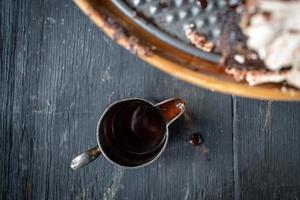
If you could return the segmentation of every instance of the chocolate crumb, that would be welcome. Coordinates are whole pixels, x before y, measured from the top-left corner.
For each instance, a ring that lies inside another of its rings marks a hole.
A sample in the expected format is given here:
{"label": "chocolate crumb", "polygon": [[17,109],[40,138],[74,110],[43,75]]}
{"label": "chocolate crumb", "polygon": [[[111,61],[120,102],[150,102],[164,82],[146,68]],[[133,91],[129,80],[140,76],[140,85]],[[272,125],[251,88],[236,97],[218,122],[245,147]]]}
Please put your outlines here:
{"label": "chocolate crumb", "polygon": [[202,144],[202,139],[200,135],[196,133],[195,133],[191,135],[189,139],[189,143],[194,146],[198,146]]}
{"label": "chocolate crumb", "polygon": [[124,37],[126,34],[123,28],[122,28],[118,26],[114,26],[114,30],[116,31],[112,34],[112,40],[116,42],[119,38]]}
{"label": "chocolate crumb", "polygon": [[262,15],[263,16],[267,19],[265,20],[270,20],[270,19],[272,15],[272,13],[270,12],[264,11],[261,13]]}
{"label": "chocolate crumb", "polygon": [[139,43],[139,39],[138,38],[134,36],[130,36],[128,40],[128,42],[129,42],[127,47],[126,48],[133,54],[137,54],[135,55],[141,54],[145,56],[151,56],[153,53],[150,48],[146,47],[142,47]]}
{"label": "chocolate crumb", "polygon": [[197,32],[196,29],[195,31],[192,24],[190,27],[186,29],[185,34],[188,40],[196,47],[206,52],[212,52],[215,46],[212,42],[208,41],[206,36],[205,35],[205,34]]}
{"label": "chocolate crumb", "polygon": [[123,46],[132,53],[137,55],[144,56],[152,56],[153,52],[151,47],[139,41],[139,39],[135,36],[129,34],[122,26],[112,19],[108,17],[105,17],[105,21],[102,26],[102,28],[104,28],[108,31],[109,31],[113,40],[119,44]]}
{"label": "chocolate crumb", "polygon": [[208,3],[208,1],[206,0],[198,0],[197,3],[197,5],[201,6],[202,9],[205,9],[207,7]]}
{"label": "chocolate crumb", "polygon": [[164,0],[160,0],[158,5],[160,9],[164,9],[168,7],[168,5]]}

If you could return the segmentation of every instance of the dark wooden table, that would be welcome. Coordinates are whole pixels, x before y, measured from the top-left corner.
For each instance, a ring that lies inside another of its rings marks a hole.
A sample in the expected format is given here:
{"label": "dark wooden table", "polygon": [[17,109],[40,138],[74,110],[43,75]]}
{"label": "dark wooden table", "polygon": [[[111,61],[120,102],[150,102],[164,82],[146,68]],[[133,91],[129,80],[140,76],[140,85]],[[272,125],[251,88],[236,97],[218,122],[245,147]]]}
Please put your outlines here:
{"label": "dark wooden table", "polygon": [[[91,23],[72,2],[65,0],[16,0],[4,1],[0,1],[0,65],[1,69],[0,90],[1,115],[0,120],[0,199],[52,199],[56,200],[71,199],[126,199],[130,200],[163,199],[300,199],[300,103],[286,103],[252,100],[210,92],[183,82],[161,72],[146,64],[112,42]],[[72,171],[69,166],[73,156],[96,144],[95,133],[97,120],[106,107],[113,101],[128,97],[141,97],[157,101],[176,96],[181,97],[188,101],[187,111],[191,116],[191,121],[181,119],[171,126],[170,131],[171,136],[169,145],[160,158],[149,166],[135,170],[125,170],[115,167],[103,158],[98,159],[87,167],[77,171]],[[189,135],[195,132],[201,133],[205,143],[199,147],[192,147],[187,142]]]}

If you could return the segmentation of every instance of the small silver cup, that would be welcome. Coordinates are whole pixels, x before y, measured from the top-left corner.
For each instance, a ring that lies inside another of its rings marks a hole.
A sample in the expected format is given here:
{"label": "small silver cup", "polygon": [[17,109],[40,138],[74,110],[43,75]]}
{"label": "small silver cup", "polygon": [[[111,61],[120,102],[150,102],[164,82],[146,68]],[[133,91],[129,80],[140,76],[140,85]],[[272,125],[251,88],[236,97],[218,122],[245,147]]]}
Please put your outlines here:
{"label": "small silver cup", "polygon": [[[159,157],[166,147],[168,140],[169,136],[168,127],[171,123],[183,114],[185,110],[185,101],[178,98],[174,98],[166,100],[154,105],[154,104],[146,100],[138,98],[131,98],[118,101],[110,105],[104,112],[98,121],[96,134],[98,145],[75,157],[71,162],[71,168],[75,170],[80,168],[88,164],[97,158],[101,154],[109,161],[114,164],[120,167],[127,168],[137,168],[148,165],[154,161]],[[121,107],[132,102],[138,102],[146,104],[152,107],[160,112],[165,127],[164,136],[162,141],[158,147],[152,152],[146,155],[135,156],[131,156],[123,155],[118,151],[116,149],[115,145],[111,144],[106,138],[107,124],[111,123],[113,117],[115,112]]]}

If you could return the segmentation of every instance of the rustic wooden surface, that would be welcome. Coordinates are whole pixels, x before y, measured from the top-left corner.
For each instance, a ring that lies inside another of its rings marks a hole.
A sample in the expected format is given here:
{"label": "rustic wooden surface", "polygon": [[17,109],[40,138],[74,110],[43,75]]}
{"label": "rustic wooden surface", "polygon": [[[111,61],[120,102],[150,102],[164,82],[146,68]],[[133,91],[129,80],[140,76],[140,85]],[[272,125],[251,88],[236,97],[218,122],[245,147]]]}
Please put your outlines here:
{"label": "rustic wooden surface", "polygon": [[[175,79],[147,65],[108,39],[70,2],[66,0],[37,1],[29,0],[0,1],[0,104],[1,108],[0,123],[0,199],[129,199],[293,199],[300,199],[300,103],[283,103],[252,100],[212,93]],[[69,166],[71,158],[78,153],[96,144],[95,137],[95,129],[96,123],[103,110],[112,102],[127,97],[142,97],[155,101],[159,101],[174,96],[185,98],[188,103],[188,112],[191,120],[182,118],[170,127],[170,143],[160,159],[148,166],[137,170],[125,170],[114,167],[102,157],[80,171],[72,171]],[[195,132],[200,132],[204,140],[204,145],[196,148],[187,144],[188,135]]]}

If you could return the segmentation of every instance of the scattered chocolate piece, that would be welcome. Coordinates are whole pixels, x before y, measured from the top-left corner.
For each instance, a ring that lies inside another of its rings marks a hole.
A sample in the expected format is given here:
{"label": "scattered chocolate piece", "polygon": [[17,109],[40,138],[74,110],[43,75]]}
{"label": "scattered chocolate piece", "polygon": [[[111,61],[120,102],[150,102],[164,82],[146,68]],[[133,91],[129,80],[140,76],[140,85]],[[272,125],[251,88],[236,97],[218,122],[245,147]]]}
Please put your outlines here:
{"label": "scattered chocolate piece", "polygon": [[206,52],[210,52],[214,49],[215,45],[211,42],[207,40],[206,36],[202,33],[197,32],[192,26],[188,28],[187,28],[185,32],[187,39],[194,45],[198,48]]}
{"label": "scattered chocolate piece", "polygon": [[[138,19],[147,19],[147,18],[144,14],[144,13],[136,11],[137,10],[133,10],[132,13],[131,12],[133,18]],[[151,21],[150,18],[149,21]]]}
{"label": "scattered chocolate piece", "polygon": [[275,71],[268,71],[267,69],[251,70],[244,68],[245,69],[231,68],[226,68],[225,71],[228,74],[232,75],[236,81],[240,82],[241,81],[246,81],[252,86],[270,82],[277,83],[283,82],[285,81],[291,84],[291,85],[293,84],[289,82],[290,80],[289,78],[290,72],[287,68],[287,70]]}
{"label": "scattered chocolate piece", "polygon": [[132,53],[141,56],[152,56],[153,52],[151,47],[139,41],[139,39],[135,36],[131,35],[118,23],[111,18],[107,17],[103,17],[106,18],[101,27],[107,31],[111,36],[113,40],[124,47]]}
{"label": "scattered chocolate piece", "polygon": [[198,146],[202,144],[202,139],[200,135],[196,133],[195,133],[191,135],[189,139],[189,143],[194,146]]}
{"label": "scattered chocolate piece", "polygon": [[164,9],[168,7],[168,5],[164,0],[160,0],[158,5],[160,9]]}
{"label": "scattered chocolate piece", "polygon": [[247,69],[243,68],[244,69],[234,68],[226,68],[225,70],[225,74],[226,73],[230,75],[232,75],[236,82],[237,80],[237,82],[244,81],[246,79],[247,71]]}
{"label": "scattered chocolate piece", "polygon": [[206,0],[198,0],[197,3],[197,5],[201,6],[202,9],[205,9],[207,7],[208,3],[208,1]]}

